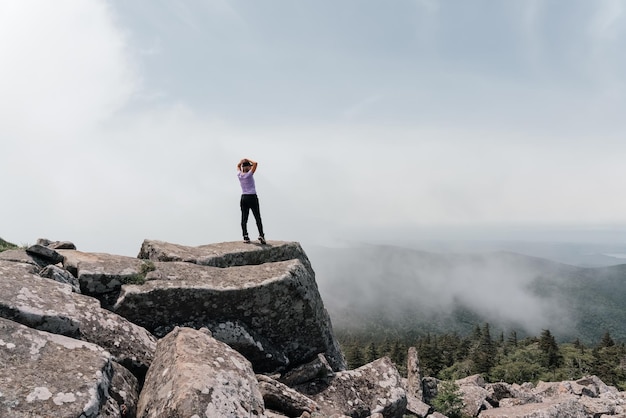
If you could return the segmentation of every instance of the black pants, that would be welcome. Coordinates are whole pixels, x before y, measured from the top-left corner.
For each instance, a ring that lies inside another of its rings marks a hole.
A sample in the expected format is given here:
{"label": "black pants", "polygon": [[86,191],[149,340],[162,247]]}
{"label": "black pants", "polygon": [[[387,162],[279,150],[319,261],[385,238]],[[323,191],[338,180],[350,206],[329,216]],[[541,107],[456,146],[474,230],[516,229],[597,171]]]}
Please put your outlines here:
{"label": "black pants", "polygon": [[260,213],[258,196],[255,194],[243,194],[240,201],[241,213],[241,224],[243,235],[244,237],[248,236],[247,225],[249,215],[249,211],[252,210],[260,237],[264,237],[262,222]]}

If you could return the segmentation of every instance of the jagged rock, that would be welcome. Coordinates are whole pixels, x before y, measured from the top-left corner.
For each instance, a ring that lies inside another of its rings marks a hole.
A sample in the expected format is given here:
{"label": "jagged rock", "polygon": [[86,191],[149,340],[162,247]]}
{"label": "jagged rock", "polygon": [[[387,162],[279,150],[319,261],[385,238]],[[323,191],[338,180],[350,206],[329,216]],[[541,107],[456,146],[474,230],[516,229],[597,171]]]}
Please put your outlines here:
{"label": "jagged rock", "polygon": [[140,396],[137,416],[141,418],[182,417],[239,417],[260,416],[264,415],[264,405],[255,375],[249,362],[237,352],[213,338],[208,333],[188,328],[176,328],[158,343],[155,358],[147,374],[145,384]]}
{"label": "jagged rock", "polygon": [[36,244],[47,247],[53,249],[61,249],[76,250],[76,246],[72,242],[68,241],[52,241],[48,239],[43,238],[39,238],[36,243]]}
{"label": "jagged rock", "polygon": [[212,331],[214,336],[227,344],[231,344],[247,356],[257,372],[264,373],[295,366],[310,361],[319,353],[324,353],[333,370],[345,370],[345,361],[333,333],[329,316],[323,305],[312,270],[297,260],[266,263],[262,265],[221,268],[202,266],[182,262],[154,263],[156,269],[148,275],[148,281],[142,285],[124,285],[117,302],[113,308],[115,312],[144,327],[158,336],[163,335],[177,325],[199,328],[206,326]]}
{"label": "jagged rock", "polygon": [[459,388],[459,391],[464,401],[464,412],[469,416],[477,416],[480,411],[487,409],[491,409],[497,402],[490,399],[489,392],[485,387],[486,384],[484,379],[481,375],[478,374],[454,381]]}
{"label": "jagged rock", "polygon": [[422,379],[423,397],[423,401],[427,403],[431,403],[432,399],[436,397],[438,393],[439,380],[433,377],[425,377]]}
{"label": "jagged rock", "polygon": [[407,395],[410,395],[420,401],[424,401],[422,383],[422,378],[417,349],[414,347],[410,347],[407,356],[407,382],[406,387]]}
{"label": "jagged rock", "polygon": [[486,383],[483,377],[479,374],[474,374],[476,375],[471,375],[461,379],[456,380],[455,383],[456,385],[461,386],[468,385],[473,386],[477,386],[485,389]]}
{"label": "jagged rock", "polygon": [[532,392],[541,400],[545,400],[553,397],[567,394],[571,393],[570,388],[565,385],[561,382],[549,382],[539,381],[536,387]]}
{"label": "jagged rock", "polygon": [[316,402],[284,384],[269,377],[264,375],[257,375],[257,379],[259,383],[259,389],[262,395],[266,408],[282,413],[290,417],[299,417],[304,413],[311,413],[321,410]]}
{"label": "jagged rock", "polygon": [[431,414],[426,418],[447,418],[446,416],[438,412],[435,412]]}
{"label": "jagged rock", "polygon": [[485,387],[487,390],[490,398],[497,402],[501,400],[506,398],[510,398],[514,396],[511,390],[511,385],[507,383],[503,382],[495,382],[497,383],[486,384]]}
{"label": "jagged rock", "polygon": [[42,277],[46,278],[51,279],[60,283],[68,284],[72,287],[72,291],[77,293],[81,293],[79,283],[77,278],[73,276],[70,272],[55,265],[49,265],[43,268],[39,274]]}
{"label": "jagged rock", "polygon": [[333,378],[323,379],[297,386],[297,390],[317,402],[324,413],[328,415],[337,414],[343,414],[354,417],[366,417],[375,413],[382,413],[385,418],[400,417],[404,414],[407,402],[405,390],[402,388],[400,375],[394,365],[387,356],[354,370],[338,372]]}
{"label": "jagged rock", "polygon": [[147,266],[145,261],[130,257],[101,253],[87,253],[74,250],[59,250],[59,253],[64,257],[63,266],[75,276],[79,281],[81,289],[83,293],[91,296],[96,296],[113,292],[119,292],[123,283],[142,283],[145,279],[146,272],[152,267]]}
{"label": "jagged rock", "polygon": [[463,399],[464,403],[463,411],[469,416],[477,416],[480,411],[493,408],[493,404],[489,402],[489,392],[484,388],[474,385],[459,385],[459,391]]}
{"label": "jagged rock", "polygon": [[298,366],[295,368],[290,370],[280,377],[278,380],[288,386],[294,386],[300,384],[302,384],[317,378],[323,378],[334,375],[334,372],[323,354],[318,354],[311,362]]}
{"label": "jagged rock", "polygon": [[[268,418],[291,418],[277,412],[266,409],[265,413],[265,417]],[[310,414],[304,415],[306,414],[304,414],[299,417],[301,418],[310,418]]]}
{"label": "jagged rock", "polygon": [[414,396],[407,393],[407,404],[406,411],[412,413],[418,417],[423,418],[427,416],[432,409],[431,406],[425,403]]}
{"label": "jagged rock", "polygon": [[[113,361],[113,374],[109,390],[109,401],[108,405],[109,411],[108,416],[115,417],[134,417],[136,413],[139,396],[139,383],[136,377],[127,369]],[[104,416],[104,410],[100,414]]]}
{"label": "jagged rock", "polygon": [[[582,378],[575,381],[575,383],[584,386],[596,396],[600,395],[604,393],[616,393],[618,392],[616,388],[611,386],[606,385],[601,379],[596,376],[586,376]],[[592,394],[587,396],[593,396]]]}
{"label": "jagged rock", "polygon": [[117,361],[140,376],[145,372],[151,362],[156,344],[155,338],[144,329],[111,312],[102,309],[96,299],[72,292],[70,286],[63,284],[32,274],[32,266],[21,263],[0,261],[0,316],[23,324],[33,328],[82,340],[99,345],[109,351]]}
{"label": "jagged rock", "polygon": [[40,245],[36,244],[25,249],[27,253],[32,255],[43,259],[49,264],[57,264],[63,261],[63,256],[53,249]]}
{"label": "jagged rock", "polygon": [[23,249],[13,249],[0,252],[0,261],[8,261],[27,264],[37,268],[33,270],[35,272],[49,263],[43,259],[37,256],[28,253]]}
{"label": "jagged rock", "polygon": [[615,402],[607,402],[606,400],[602,400],[585,396],[582,396],[579,401],[582,405],[588,416],[596,417],[603,415],[614,415],[618,406]]}
{"label": "jagged rock", "polygon": [[296,242],[268,241],[267,245],[254,245],[237,242],[230,242],[218,243],[193,247],[152,240],[144,240],[138,258],[156,261],[180,261],[209,266],[220,267],[227,267],[249,265],[256,265],[273,262],[299,259],[306,265],[310,267],[310,263],[300,244]]}
{"label": "jagged rock", "polygon": [[100,416],[100,406],[106,403],[113,371],[110,354],[97,345],[42,331],[38,331],[5,319],[0,318],[0,398],[0,417],[20,418],[48,416],[53,417],[77,417],[94,418]]}
{"label": "jagged rock", "polygon": [[575,398],[567,398],[567,399],[538,403],[533,403],[510,407],[503,407],[486,410],[481,412],[479,418],[561,418],[565,417],[572,418],[585,418],[589,417],[584,408]]}

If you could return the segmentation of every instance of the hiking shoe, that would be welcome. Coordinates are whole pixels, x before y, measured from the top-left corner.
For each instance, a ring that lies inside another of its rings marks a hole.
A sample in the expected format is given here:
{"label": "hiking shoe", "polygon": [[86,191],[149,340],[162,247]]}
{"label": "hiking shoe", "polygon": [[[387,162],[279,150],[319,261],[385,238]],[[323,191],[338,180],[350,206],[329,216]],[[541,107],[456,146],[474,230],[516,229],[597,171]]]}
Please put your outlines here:
{"label": "hiking shoe", "polygon": [[259,242],[264,245],[266,244],[266,242],[265,238],[261,236],[261,237],[258,238]]}
{"label": "hiking shoe", "polygon": [[244,236],[243,241],[243,242],[247,244],[251,242],[249,237],[248,236]]}

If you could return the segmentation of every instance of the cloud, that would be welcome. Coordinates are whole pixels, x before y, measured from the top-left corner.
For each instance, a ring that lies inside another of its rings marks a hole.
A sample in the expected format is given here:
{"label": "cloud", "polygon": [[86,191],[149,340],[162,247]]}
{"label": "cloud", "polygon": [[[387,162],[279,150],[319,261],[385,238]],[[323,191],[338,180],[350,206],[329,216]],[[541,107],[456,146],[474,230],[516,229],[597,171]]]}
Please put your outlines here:
{"label": "cloud", "polygon": [[[0,68],[2,150],[0,166],[11,179],[3,188],[2,218],[17,220],[0,232],[4,238],[19,242],[47,235],[53,239],[75,239],[88,250],[134,253],[145,237],[195,244],[239,238],[238,185],[233,173],[236,162],[245,156],[259,160],[258,186],[268,238],[317,241],[353,235],[376,237],[380,230],[417,226],[464,226],[473,224],[626,222],[626,202],[617,191],[621,188],[624,125],[620,118],[625,105],[619,59],[603,61],[615,78],[606,84],[580,83],[579,72],[569,69],[576,61],[566,55],[550,58],[563,44],[546,27],[565,37],[596,15],[554,25],[554,9],[530,5],[520,24],[516,8],[500,5],[486,17],[482,7],[466,9],[472,23],[458,26],[459,11],[437,2],[385,10],[375,32],[369,29],[379,7],[373,1],[363,10],[341,5],[331,17],[320,5],[277,7],[216,2],[150,6],[126,2],[24,1],[0,5],[0,50],[10,65]],[[609,3],[590,28],[609,49],[621,46],[622,14]],[[510,58],[514,64],[526,60],[530,53],[517,51],[519,31],[524,33],[539,72],[551,67],[555,71],[542,78],[496,64]],[[479,59],[491,49],[479,41],[502,35],[496,49],[510,52]],[[437,17],[416,39],[415,21]],[[458,53],[458,40],[471,36],[467,52]],[[456,31],[479,27],[480,19],[489,19],[481,33]]]}
{"label": "cloud", "polygon": [[111,9],[104,0],[87,3],[72,1],[47,2],[43,1],[14,2],[2,4],[0,14],[0,42],[4,63],[0,79],[0,87],[6,100],[2,101],[0,111],[10,130],[17,135],[21,132],[36,133],[28,136],[30,140],[45,142],[51,139],[64,141],[68,134],[93,125],[111,115],[125,105],[137,88],[137,77],[126,47],[123,33],[115,26]]}

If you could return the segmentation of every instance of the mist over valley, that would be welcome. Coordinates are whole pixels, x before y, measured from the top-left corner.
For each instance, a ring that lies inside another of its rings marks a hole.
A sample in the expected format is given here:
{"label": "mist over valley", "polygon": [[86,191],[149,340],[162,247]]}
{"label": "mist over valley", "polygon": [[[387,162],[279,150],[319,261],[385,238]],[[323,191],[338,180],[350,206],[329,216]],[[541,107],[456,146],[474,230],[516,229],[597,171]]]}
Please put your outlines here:
{"label": "mist over valley", "polygon": [[[476,247],[472,253],[466,245],[463,252],[437,252],[397,246],[361,244],[343,248],[311,247],[306,249],[315,269],[319,288],[337,332],[378,334],[383,338],[397,335],[456,332],[466,336],[477,324],[489,323],[494,334],[514,331],[521,335],[538,335],[547,328],[561,341],[572,341],[578,338],[584,343],[596,343],[607,330],[617,340],[626,340],[624,301],[626,296],[626,266],[621,259],[587,251],[580,245],[566,245],[534,246],[536,254],[550,248],[550,253],[583,264],[595,259],[602,267],[583,267],[519,253],[493,250],[487,245],[482,246],[483,252]],[[577,257],[572,251],[573,247],[585,256]],[[532,249],[531,244],[519,244],[520,248]]]}

